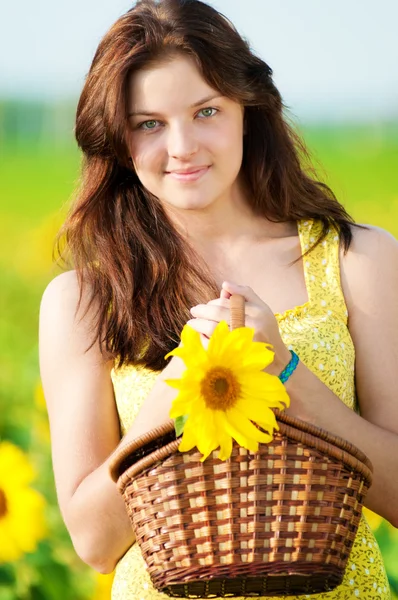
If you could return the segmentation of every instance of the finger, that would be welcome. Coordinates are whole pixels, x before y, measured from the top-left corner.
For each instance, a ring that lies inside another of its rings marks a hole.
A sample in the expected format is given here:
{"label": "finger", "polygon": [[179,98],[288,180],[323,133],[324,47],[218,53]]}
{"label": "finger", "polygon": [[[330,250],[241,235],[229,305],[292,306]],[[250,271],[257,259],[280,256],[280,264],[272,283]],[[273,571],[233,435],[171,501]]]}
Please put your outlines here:
{"label": "finger", "polygon": [[226,298],[220,298],[222,297],[211,300],[207,304],[207,305],[211,305],[220,306],[227,308],[229,308],[229,300]]}
{"label": "finger", "polygon": [[246,302],[245,305],[245,314],[246,316],[251,318],[256,319],[260,317],[264,314],[264,310],[269,309],[268,305],[262,302],[261,305],[252,303],[253,302]]}
{"label": "finger", "polygon": [[229,315],[229,308],[213,304],[209,304],[203,305],[203,303],[191,308],[191,314],[196,318],[209,320],[217,322],[217,323],[225,319],[228,323]]}
{"label": "finger", "polygon": [[235,283],[227,281],[224,281],[221,288],[230,294],[237,294],[242,295],[247,302],[263,302],[260,297],[256,294],[251,287],[239,285]]}
{"label": "finger", "polygon": [[223,299],[229,299],[231,296],[231,294],[226,290],[222,288],[220,292],[220,298]]}
{"label": "finger", "polygon": [[[191,308],[191,314],[196,318],[203,318],[220,322],[221,320],[230,321],[230,300],[218,298],[210,301],[205,305],[198,305]],[[245,302],[245,312],[246,322],[248,318],[256,319],[261,316],[261,315],[264,310],[264,302],[261,306],[249,302]],[[214,310],[208,310],[210,306]]]}
{"label": "finger", "polygon": [[[262,301],[261,305],[250,302],[245,302],[244,308],[245,310],[245,315],[249,317],[256,318],[262,314],[265,305]],[[213,304],[216,306],[221,306],[225,308],[230,312],[230,301],[224,299],[218,298],[220,299],[210,301],[208,304]]]}
{"label": "finger", "polygon": [[214,331],[218,323],[213,321],[210,321],[206,319],[195,318],[188,321],[187,324],[189,325],[199,333],[209,338],[210,338]]}
{"label": "finger", "polygon": [[[264,305],[263,301],[261,304],[261,307],[251,302],[245,302],[245,311],[246,315],[256,318],[260,314]],[[230,304],[229,299],[223,298],[218,298],[212,300],[208,302],[206,306],[210,305],[215,306],[219,306],[225,308],[230,312]]]}

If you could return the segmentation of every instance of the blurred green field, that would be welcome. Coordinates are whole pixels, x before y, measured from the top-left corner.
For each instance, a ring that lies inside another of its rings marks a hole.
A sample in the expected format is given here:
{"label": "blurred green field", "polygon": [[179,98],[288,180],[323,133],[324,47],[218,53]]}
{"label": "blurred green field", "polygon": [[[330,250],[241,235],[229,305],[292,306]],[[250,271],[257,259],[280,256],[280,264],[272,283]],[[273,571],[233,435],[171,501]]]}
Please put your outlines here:
{"label": "blurred green field", "polygon": [[[37,349],[37,333],[40,298],[46,284],[57,272],[51,261],[52,242],[78,179],[79,155],[74,147],[63,144],[54,145],[43,143],[3,146],[0,152],[0,266],[1,273],[0,322],[0,440],[8,439],[27,452],[38,473],[35,486],[45,496],[48,533],[35,553],[26,555],[13,564],[0,566],[0,600],[77,600],[109,598],[109,577],[97,576],[76,557],[58,512],[53,482],[49,449],[49,436],[43,400],[40,388]],[[339,199],[359,222],[377,225],[398,236],[398,122],[385,125],[305,127],[303,134],[314,156],[321,179],[330,185]],[[398,531],[374,516],[372,524],[381,547],[392,588],[398,593]]]}

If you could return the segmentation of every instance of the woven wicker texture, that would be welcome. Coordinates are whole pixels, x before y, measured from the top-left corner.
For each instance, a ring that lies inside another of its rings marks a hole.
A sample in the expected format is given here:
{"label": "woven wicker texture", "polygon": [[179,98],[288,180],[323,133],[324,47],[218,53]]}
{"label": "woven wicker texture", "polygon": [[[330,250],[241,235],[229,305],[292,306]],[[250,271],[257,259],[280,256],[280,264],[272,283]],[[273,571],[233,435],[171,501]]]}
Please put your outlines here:
{"label": "woven wicker texture", "polygon": [[[228,596],[273,596],[327,591],[337,586],[341,581],[358,526],[365,494],[371,482],[371,465],[367,458],[351,444],[313,426],[283,414],[276,413],[280,429],[271,445],[260,444],[258,453],[253,454],[235,444],[231,458],[224,463],[216,458],[216,451],[202,464],[200,452],[179,453],[171,422],[141,437],[114,454],[111,473],[124,497],[135,534],[155,588],[172,596],[195,597]],[[238,299],[232,311],[239,323],[242,318],[242,302]]]}
{"label": "woven wicker texture", "polygon": [[[231,459],[222,463],[213,455],[202,464],[200,452],[178,453],[178,441],[162,445],[173,434],[169,423],[164,426],[164,436],[159,437],[160,429],[141,438],[143,451],[153,451],[145,456],[132,453],[115,458],[113,475],[117,476],[116,466],[140,458],[119,477],[119,489],[123,493],[134,529],[155,587],[171,595],[207,597],[213,595],[284,595],[288,593],[309,593],[331,589],[340,583],[359,522],[364,496],[371,482],[370,463],[359,459],[364,455],[342,440],[341,446],[353,450],[353,454],[282,421],[299,421],[283,415],[278,415],[280,429],[271,445],[260,445],[258,453],[252,454],[235,444]],[[180,582],[198,580],[185,585]]]}

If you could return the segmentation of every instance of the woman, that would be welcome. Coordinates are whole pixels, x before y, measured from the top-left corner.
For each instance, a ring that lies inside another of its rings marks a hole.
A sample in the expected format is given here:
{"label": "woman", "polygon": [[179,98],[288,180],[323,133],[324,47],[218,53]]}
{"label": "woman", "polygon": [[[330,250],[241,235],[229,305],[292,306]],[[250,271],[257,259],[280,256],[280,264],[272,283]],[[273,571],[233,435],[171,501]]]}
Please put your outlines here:
{"label": "woman", "polygon": [[[312,178],[300,159],[306,154],[297,136],[283,119],[281,97],[273,83],[271,69],[253,53],[228,21],[209,6],[196,0],[142,1],[116,22],[99,45],[77,108],[76,137],[84,157],[81,187],[62,231],[73,269],[52,280],[42,297],[40,322],[40,351],[41,371],[52,431],[53,462],[60,508],[78,555],[101,573],[116,571],[112,597],[116,600],[165,598],[150,583],[121,498],[109,476],[109,457],[116,447],[166,421],[175,392],[163,379],[180,375],[185,367],[176,356],[166,365],[164,355],[176,346],[185,322],[198,331],[204,344],[220,321],[227,318],[230,294],[238,292],[246,298],[246,324],[255,329],[255,339],[273,344],[276,358],[268,370],[278,375],[290,361],[292,348],[301,360],[285,386],[292,400],[289,412],[349,440],[368,455],[374,466],[374,481],[366,499],[367,506],[397,526],[398,406],[396,402],[398,258],[397,242],[383,230],[355,225],[329,189]],[[362,518],[342,586],[313,598],[389,598],[389,589],[379,550],[366,521]]]}

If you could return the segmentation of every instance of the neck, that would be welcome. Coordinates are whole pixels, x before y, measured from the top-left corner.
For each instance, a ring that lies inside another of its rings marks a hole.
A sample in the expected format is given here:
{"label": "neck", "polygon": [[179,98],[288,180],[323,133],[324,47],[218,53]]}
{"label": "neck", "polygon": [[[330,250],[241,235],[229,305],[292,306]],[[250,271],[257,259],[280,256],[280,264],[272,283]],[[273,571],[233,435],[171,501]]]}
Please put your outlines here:
{"label": "neck", "polygon": [[209,206],[196,210],[178,209],[172,206],[166,209],[172,221],[182,236],[198,249],[205,247],[235,245],[256,242],[267,239],[283,237],[297,234],[295,223],[275,223],[262,216],[255,215],[249,206],[243,189],[241,185],[237,184],[227,197],[220,198]]}

